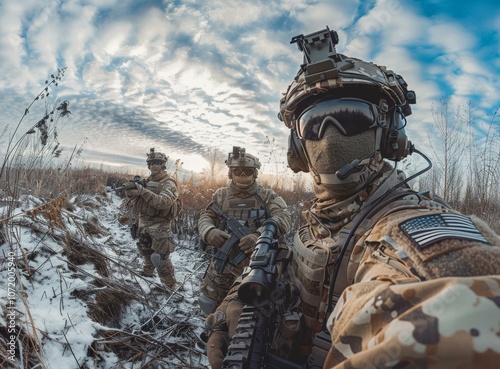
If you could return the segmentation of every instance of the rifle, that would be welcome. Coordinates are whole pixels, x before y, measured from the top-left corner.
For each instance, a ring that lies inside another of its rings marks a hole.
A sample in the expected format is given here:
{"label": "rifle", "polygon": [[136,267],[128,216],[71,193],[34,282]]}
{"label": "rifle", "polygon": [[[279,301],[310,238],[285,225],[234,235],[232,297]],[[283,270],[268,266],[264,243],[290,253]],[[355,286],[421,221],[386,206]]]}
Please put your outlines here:
{"label": "rifle", "polygon": [[[252,232],[249,228],[242,225],[237,219],[229,217],[215,202],[212,202],[208,208],[216,213],[219,217],[223,218],[231,234],[229,239],[227,239],[221,248],[217,252],[214,257],[215,258],[216,272],[221,275],[228,261],[228,256],[233,247],[239,244],[239,241],[245,236],[252,233]],[[229,262],[233,265],[236,266],[244,260],[246,256],[246,254],[240,251],[234,259]]]}
{"label": "rifle", "polygon": [[[147,185],[147,183],[146,179],[141,178],[141,177],[137,175],[128,181],[131,182],[137,183],[144,187],[148,186]],[[126,185],[122,185],[122,186],[111,189],[116,192],[119,191],[126,189]]]}
{"label": "rifle", "polygon": [[242,281],[238,289],[238,297],[245,304],[234,335],[231,339],[223,364],[223,369],[278,369],[282,368],[299,369],[304,369],[304,366],[282,358],[270,351],[272,341],[281,321],[282,316],[280,312],[284,306],[292,300],[294,292],[290,284],[278,278],[278,269],[275,264],[278,251],[277,223],[270,217],[263,224],[263,231],[257,241],[249,266],[245,268],[242,277]]}

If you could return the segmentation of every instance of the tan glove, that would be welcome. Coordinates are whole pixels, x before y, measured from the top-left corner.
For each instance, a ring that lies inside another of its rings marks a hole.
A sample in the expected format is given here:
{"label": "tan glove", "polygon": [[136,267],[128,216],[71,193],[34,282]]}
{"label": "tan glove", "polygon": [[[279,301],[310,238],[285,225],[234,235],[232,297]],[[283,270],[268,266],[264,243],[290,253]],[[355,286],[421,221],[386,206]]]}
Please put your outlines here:
{"label": "tan glove", "polygon": [[[212,324],[212,331],[207,342],[207,355],[211,369],[218,369],[222,368],[224,358],[226,354],[230,339],[235,333],[239,318],[242,312],[243,307],[243,303],[233,297],[225,298],[215,313],[208,316],[206,320],[207,325]],[[218,322],[212,321],[215,317],[219,318]],[[224,318],[225,317],[226,321],[219,320]],[[221,315],[221,311],[226,313]]]}
{"label": "tan glove", "polygon": [[240,250],[247,255],[253,252],[256,242],[258,238],[259,234],[255,233],[251,233],[241,238],[239,245]]}
{"label": "tan glove", "polygon": [[207,344],[207,354],[210,365],[212,369],[217,368],[222,368],[224,356],[228,346],[229,338],[227,331],[226,316],[224,311],[217,309],[214,313],[208,315],[205,321],[205,333],[208,337]]}
{"label": "tan glove", "polygon": [[207,355],[210,366],[213,369],[221,369],[223,366],[223,362],[228,345],[229,340],[227,332],[219,331],[215,331],[210,337],[207,344]]}
{"label": "tan glove", "polygon": [[137,183],[133,182],[128,182],[125,186],[125,193],[128,198],[133,198],[141,195],[142,191],[144,191],[144,187],[141,185]]}
{"label": "tan glove", "polygon": [[206,238],[207,238],[207,242],[211,245],[219,248],[222,247],[225,242],[230,236],[228,233],[218,229],[214,228],[209,231]]}

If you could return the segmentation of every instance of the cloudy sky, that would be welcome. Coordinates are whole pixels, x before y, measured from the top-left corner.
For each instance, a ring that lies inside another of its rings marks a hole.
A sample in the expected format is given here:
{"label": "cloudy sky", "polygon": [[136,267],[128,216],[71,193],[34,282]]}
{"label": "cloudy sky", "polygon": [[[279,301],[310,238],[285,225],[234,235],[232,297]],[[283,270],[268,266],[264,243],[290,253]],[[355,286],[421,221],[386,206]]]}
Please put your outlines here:
{"label": "cloudy sky", "polygon": [[[451,96],[457,101],[474,101],[476,119],[482,120],[500,106],[500,56],[500,7],[496,1],[431,0],[427,1],[393,0],[368,1],[324,0],[209,0],[143,0],[2,0],[0,4],[0,93],[0,135],[0,154],[4,155],[7,140],[28,105],[44,85],[46,79],[59,68],[67,67],[64,79],[49,97],[69,101],[71,114],[58,138],[67,155],[75,145],[83,145],[81,161],[94,164],[116,165],[126,169],[144,165],[145,155],[151,146],[165,152],[173,159],[182,159],[185,169],[197,171],[208,165],[203,158],[212,147],[229,152],[233,145],[247,147],[247,152],[257,154],[264,163],[264,169],[273,170],[274,161],[285,161],[288,131],[277,118],[279,99],[298,70],[303,55],[289,41],[293,36],[315,32],[328,26],[340,33],[338,52],[384,65],[402,75],[417,95],[417,103],[408,124],[407,133],[419,149],[426,150],[432,123],[431,107],[440,97]],[[17,134],[22,134],[41,118],[35,107],[44,108],[43,102],[38,101],[23,122]]]}

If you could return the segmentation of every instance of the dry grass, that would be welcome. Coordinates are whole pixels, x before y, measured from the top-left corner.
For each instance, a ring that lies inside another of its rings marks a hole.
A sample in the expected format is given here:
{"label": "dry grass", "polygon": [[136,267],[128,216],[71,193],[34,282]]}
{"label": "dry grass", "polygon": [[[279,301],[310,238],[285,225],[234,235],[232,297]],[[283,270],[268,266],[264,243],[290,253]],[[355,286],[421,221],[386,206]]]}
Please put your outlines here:
{"label": "dry grass", "polygon": [[97,283],[97,287],[99,287],[95,293],[94,301],[88,304],[88,315],[96,322],[113,327],[117,327],[122,315],[123,310],[132,300],[140,300],[135,293],[131,292],[129,285],[120,284],[118,281],[106,280],[105,285],[104,283]]}
{"label": "dry grass", "polygon": [[[27,332],[26,327],[18,324],[16,324],[15,331],[17,335],[16,340],[16,345],[18,349],[22,354],[22,358],[20,358],[25,365],[24,368],[34,368],[38,365],[45,362],[45,361],[41,354],[42,350],[40,342],[36,334]],[[9,355],[7,351],[8,343],[10,339],[10,335],[6,327],[0,326],[0,367],[5,369],[18,368],[18,366],[8,359]],[[7,316],[7,312],[4,308],[2,316]],[[16,312],[19,321],[22,316],[19,316],[20,312]]]}

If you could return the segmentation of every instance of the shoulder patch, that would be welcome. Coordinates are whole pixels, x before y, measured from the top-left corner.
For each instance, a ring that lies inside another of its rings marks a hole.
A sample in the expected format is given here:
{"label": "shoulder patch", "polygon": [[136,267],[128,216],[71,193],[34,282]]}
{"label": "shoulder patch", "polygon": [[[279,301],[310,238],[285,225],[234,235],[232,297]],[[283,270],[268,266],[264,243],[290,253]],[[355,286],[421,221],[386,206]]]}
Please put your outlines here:
{"label": "shoulder patch", "polygon": [[417,248],[422,249],[438,241],[451,238],[460,239],[464,239],[488,244],[487,240],[475,226],[469,217],[458,214],[442,213],[444,214],[437,214],[422,216],[410,219],[400,223],[399,228],[416,244]]}

